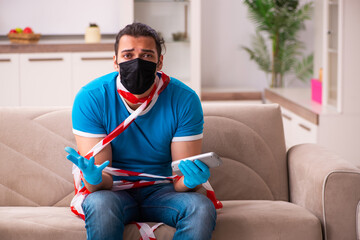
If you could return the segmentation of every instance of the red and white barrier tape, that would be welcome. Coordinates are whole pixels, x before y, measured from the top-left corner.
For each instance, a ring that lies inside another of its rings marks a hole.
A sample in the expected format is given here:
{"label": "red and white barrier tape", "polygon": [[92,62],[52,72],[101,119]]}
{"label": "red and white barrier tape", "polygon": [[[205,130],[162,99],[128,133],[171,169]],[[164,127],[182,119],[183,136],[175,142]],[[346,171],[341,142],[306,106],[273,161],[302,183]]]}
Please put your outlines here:
{"label": "red and white barrier tape", "polygon": [[159,226],[163,225],[163,223],[159,223],[151,227],[147,224],[145,223],[141,223],[137,222],[135,223],[139,230],[141,237],[139,240],[156,240],[156,235],[155,237],[154,232]]}
{"label": "red and white barrier tape", "polygon": [[[108,135],[98,143],[86,154],[85,158],[89,159],[91,157],[96,155],[110,143],[114,139],[124,131],[136,118],[141,112],[145,110],[152,100],[156,101],[160,93],[165,89],[171,79],[161,71],[161,81],[156,75],[155,85],[149,96],[145,98],[139,99],[126,90],[121,84],[118,90],[118,93],[133,104],[142,103],[137,109],[116,128]],[[147,186],[164,183],[169,183],[180,178],[179,176],[171,176],[167,177],[143,173],[139,173],[110,167],[106,167],[103,171],[115,176],[140,176],[149,178],[149,180],[133,181],[128,181],[124,180],[120,181],[114,181],[112,191],[115,191],[127,189]],[[85,220],[84,212],[81,206],[83,201],[90,192],[82,185],[81,181],[83,178],[81,171],[76,165],[73,165],[73,169],[72,171],[74,178],[75,195],[71,202],[71,211]],[[136,223],[138,227],[143,240],[151,240],[156,239],[153,232],[163,223],[160,223],[151,228],[145,223]],[[222,203],[216,199],[214,191],[209,182],[208,181],[202,185],[207,191],[207,196],[213,203],[216,209],[222,208]],[[163,180],[150,180],[155,178]]]}

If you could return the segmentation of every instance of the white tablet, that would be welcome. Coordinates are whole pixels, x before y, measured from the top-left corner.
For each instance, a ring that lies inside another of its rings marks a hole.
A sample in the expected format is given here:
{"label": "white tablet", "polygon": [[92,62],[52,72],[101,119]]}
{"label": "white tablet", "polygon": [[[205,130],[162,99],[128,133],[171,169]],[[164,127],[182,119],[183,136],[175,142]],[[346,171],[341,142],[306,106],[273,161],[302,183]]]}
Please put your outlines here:
{"label": "white tablet", "polygon": [[182,159],[172,162],[172,168],[173,172],[179,176],[181,176],[183,175],[179,169],[178,165],[179,165],[180,162],[184,160],[189,160],[194,161],[197,159],[201,161],[206,164],[209,168],[220,166],[222,164],[222,160],[221,159],[217,154],[213,152],[208,152],[210,153],[206,153]]}

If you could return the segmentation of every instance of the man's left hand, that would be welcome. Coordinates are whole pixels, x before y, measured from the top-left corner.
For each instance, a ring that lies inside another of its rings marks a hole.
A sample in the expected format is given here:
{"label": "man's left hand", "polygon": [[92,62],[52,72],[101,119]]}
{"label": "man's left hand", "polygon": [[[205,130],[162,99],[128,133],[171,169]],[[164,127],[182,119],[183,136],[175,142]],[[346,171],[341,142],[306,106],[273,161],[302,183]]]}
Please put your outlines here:
{"label": "man's left hand", "polygon": [[210,172],[208,166],[199,160],[195,160],[194,162],[189,160],[185,160],[180,162],[179,167],[180,171],[183,173],[184,177],[184,182],[185,186],[191,189],[196,187],[197,186],[206,182],[210,176]]}

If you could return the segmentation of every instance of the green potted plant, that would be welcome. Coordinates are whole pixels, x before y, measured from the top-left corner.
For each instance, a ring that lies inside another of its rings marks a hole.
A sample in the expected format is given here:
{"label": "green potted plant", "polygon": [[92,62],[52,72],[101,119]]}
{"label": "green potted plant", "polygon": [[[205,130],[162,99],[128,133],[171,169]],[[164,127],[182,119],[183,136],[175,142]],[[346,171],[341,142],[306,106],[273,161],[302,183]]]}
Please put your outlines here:
{"label": "green potted plant", "polygon": [[[293,73],[297,79],[304,81],[309,80],[313,74],[313,53],[307,56],[303,56],[302,52],[304,45],[298,38],[299,31],[305,29],[304,21],[310,19],[313,9],[313,3],[309,2],[302,5],[299,4],[299,0],[244,0],[244,4],[248,7],[250,19],[256,24],[256,33],[252,38],[252,48],[243,47],[249,54],[251,59],[255,61],[263,72],[271,74],[271,82],[270,87],[284,87],[285,83],[285,75]],[[269,40],[271,43],[271,53],[268,49]],[[286,82],[289,82],[287,78]]]}

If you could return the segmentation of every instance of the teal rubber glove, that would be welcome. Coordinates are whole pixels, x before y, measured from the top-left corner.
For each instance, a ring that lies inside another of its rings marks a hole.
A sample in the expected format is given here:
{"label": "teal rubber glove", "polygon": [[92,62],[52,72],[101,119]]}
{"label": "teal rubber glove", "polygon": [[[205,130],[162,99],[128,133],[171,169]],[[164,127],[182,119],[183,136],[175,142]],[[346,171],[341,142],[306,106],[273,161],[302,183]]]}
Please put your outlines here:
{"label": "teal rubber glove", "polygon": [[104,163],[99,166],[94,164],[94,157],[91,157],[89,160],[82,156],[77,153],[77,151],[70,147],[66,147],[65,150],[70,155],[67,155],[67,159],[74,163],[82,172],[85,179],[89,184],[96,185],[101,183],[102,181],[102,172],[105,167],[109,165],[110,161],[105,161]]}
{"label": "teal rubber glove", "polygon": [[208,166],[199,160],[196,160],[193,162],[189,160],[185,160],[180,162],[179,167],[180,170],[184,176],[184,182],[185,186],[191,189],[194,188],[199,185],[204,183],[208,180],[210,176],[210,172]]}

